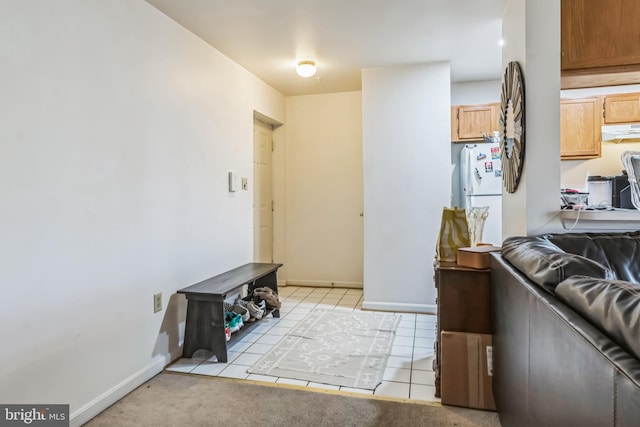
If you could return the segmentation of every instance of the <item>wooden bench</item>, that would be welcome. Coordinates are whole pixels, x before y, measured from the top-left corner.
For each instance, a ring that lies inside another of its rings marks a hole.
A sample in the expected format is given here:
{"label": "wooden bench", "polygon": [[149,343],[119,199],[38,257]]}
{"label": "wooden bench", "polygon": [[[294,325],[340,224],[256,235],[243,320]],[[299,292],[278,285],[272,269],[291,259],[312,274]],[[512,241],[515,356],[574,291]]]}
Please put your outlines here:
{"label": "wooden bench", "polygon": [[[188,302],[183,353],[183,357],[191,358],[196,351],[202,349],[212,351],[219,362],[227,363],[227,343],[225,333],[224,308],[223,304],[228,295],[241,292],[243,285],[248,285],[249,292],[258,287],[268,287],[277,293],[277,270],[283,264],[265,263],[250,263],[177,291],[180,294],[184,294]],[[247,333],[261,321],[247,323],[238,331],[233,334],[229,343],[238,339]],[[279,310],[273,310],[272,315],[277,318],[281,317]]]}

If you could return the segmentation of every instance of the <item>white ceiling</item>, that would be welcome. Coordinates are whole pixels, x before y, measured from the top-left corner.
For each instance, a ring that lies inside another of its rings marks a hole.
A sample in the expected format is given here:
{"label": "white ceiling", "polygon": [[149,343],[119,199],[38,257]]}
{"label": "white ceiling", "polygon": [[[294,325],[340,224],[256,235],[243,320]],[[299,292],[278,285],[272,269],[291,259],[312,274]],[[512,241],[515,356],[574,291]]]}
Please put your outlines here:
{"label": "white ceiling", "polygon": [[[498,43],[501,36],[501,21],[505,0],[187,0],[145,0],[279,91],[288,96],[357,90],[361,90],[361,69],[366,68],[439,61],[450,61],[452,82],[501,79],[501,49]],[[316,76],[307,79],[297,76],[294,70],[296,61],[305,59],[316,60],[318,70]]]}

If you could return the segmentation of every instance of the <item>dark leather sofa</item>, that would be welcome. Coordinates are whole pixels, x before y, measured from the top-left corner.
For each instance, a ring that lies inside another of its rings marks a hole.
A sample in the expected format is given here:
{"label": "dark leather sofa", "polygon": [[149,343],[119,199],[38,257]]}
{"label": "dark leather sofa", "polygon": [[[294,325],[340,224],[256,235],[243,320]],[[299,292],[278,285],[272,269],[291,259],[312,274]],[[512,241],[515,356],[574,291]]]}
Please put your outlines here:
{"label": "dark leather sofa", "polygon": [[493,366],[493,391],[501,423],[503,427],[546,426],[640,426],[640,284],[640,231],[624,233],[573,233],[507,238],[503,244],[501,254],[492,254]]}

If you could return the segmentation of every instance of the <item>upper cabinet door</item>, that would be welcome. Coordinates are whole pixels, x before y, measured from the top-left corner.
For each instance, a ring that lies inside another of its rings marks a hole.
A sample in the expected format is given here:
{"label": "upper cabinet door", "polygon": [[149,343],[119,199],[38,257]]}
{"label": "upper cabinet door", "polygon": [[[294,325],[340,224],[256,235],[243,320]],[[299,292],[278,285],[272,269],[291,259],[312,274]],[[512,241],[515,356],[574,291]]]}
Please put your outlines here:
{"label": "upper cabinet door", "polygon": [[[485,104],[487,105],[457,106],[457,140],[482,140],[484,135],[491,136],[494,130],[499,130],[499,104]],[[452,121],[455,119],[452,116]]]}
{"label": "upper cabinet door", "polygon": [[592,98],[572,99],[562,99],[560,107],[560,135],[561,159],[565,160],[572,159],[580,159],[597,158],[601,156],[601,132],[600,127],[601,99],[597,97]]}
{"label": "upper cabinet door", "polygon": [[610,124],[623,123],[640,122],[640,93],[631,93],[629,94],[622,94],[606,95],[604,102],[604,124]]}
{"label": "upper cabinet door", "polygon": [[640,9],[640,0],[561,0],[561,70],[568,70],[640,64],[640,27],[639,23]]}

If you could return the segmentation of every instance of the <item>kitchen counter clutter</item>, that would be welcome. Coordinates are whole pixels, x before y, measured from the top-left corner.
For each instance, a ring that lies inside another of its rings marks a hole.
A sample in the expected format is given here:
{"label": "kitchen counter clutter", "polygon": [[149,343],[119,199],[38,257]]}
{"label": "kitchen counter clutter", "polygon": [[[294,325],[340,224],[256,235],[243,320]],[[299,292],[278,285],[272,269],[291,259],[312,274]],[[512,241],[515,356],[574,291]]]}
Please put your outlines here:
{"label": "kitchen counter clutter", "polygon": [[611,177],[593,176],[588,177],[588,183],[589,189],[587,207],[584,203],[573,205],[573,209],[568,209],[560,211],[560,217],[563,227],[570,231],[575,229],[586,231],[628,231],[640,229],[640,188],[638,184],[640,180],[640,151],[623,151],[621,158],[624,168],[623,174]]}

